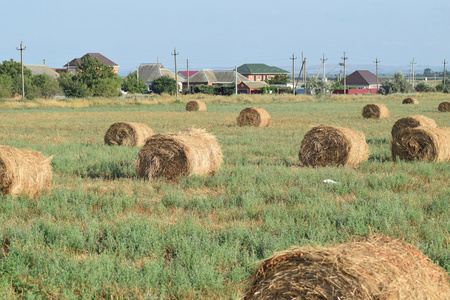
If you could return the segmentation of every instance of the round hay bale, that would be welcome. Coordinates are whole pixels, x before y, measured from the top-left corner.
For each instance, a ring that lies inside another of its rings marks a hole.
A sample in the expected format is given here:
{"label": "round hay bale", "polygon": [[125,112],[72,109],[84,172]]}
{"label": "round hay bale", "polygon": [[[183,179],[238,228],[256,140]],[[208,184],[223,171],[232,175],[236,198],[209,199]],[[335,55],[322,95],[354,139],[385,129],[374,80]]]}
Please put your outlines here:
{"label": "round hay bale", "polygon": [[33,198],[41,193],[43,189],[49,190],[52,183],[52,172],[50,163],[51,157],[47,158],[39,152],[32,150],[22,149],[6,146],[0,146],[0,189],[2,193],[13,195],[24,194]]}
{"label": "round hay bale", "polygon": [[265,127],[269,126],[271,122],[271,118],[269,114],[263,108],[259,107],[248,107],[241,111],[237,119],[238,126],[248,126],[261,127]]}
{"label": "round hay bale", "polygon": [[439,104],[438,109],[441,112],[449,112],[450,110],[450,102],[443,102]]}
{"label": "round hay bale", "polygon": [[198,129],[192,128],[187,130],[176,133],[164,134],[156,134],[149,138],[138,154],[136,162],[136,172],[139,177],[149,179],[162,176],[172,180],[179,176],[183,176],[209,174],[214,174],[220,166],[222,162],[222,151],[214,136],[208,133],[203,129]]}
{"label": "round hay bale", "polygon": [[201,101],[197,100],[192,100],[194,101],[189,101],[186,105],[186,110],[189,111],[207,111],[207,108],[205,103]]}
{"label": "round hay bale", "polygon": [[367,160],[369,152],[364,134],[357,130],[351,128],[331,126],[322,125],[313,128],[303,137],[299,154],[299,159],[302,166],[313,166],[311,167],[334,165],[347,165],[351,167],[355,167],[360,163]]}
{"label": "round hay bale", "polygon": [[426,117],[422,115],[418,115],[414,116],[402,118],[396,121],[392,128],[391,133],[392,137],[395,138],[399,133],[408,128],[413,128],[421,126],[433,127],[437,127],[436,123],[433,119]]}
{"label": "round hay bale", "polygon": [[365,118],[375,118],[373,119],[388,118],[389,116],[389,111],[385,104],[379,104],[381,103],[377,104],[368,104],[363,108],[362,112],[362,116]]}
{"label": "round hay bale", "polygon": [[301,247],[278,253],[267,259],[260,262],[259,266],[253,275],[247,279],[247,285],[244,296],[244,300],[261,299],[355,299],[365,300],[388,299],[450,299],[450,288],[446,272],[413,246],[393,238],[375,235],[359,241],[328,247]]}
{"label": "round hay bale", "polygon": [[393,140],[391,150],[394,161],[398,156],[401,160],[410,161],[414,160],[433,161],[450,161],[450,128],[438,127],[428,127],[420,126],[422,127],[409,128],[399,133]]}
{"label": "round hay bale", "polygon": [[153,131],[146,125],[138,123],[132,123],[118,122],[110,126],[106,133],[104,138],[105,144],[110,145],[122,145],[132,147],[136,146],[140,147],[145,144],[145,140],[152,135],[153,135]]}
{"label": "round hay bale", "polygon": [[402,101],[402,104],[419,104],[419,101],[417,99],[410,97],[406,98]]}

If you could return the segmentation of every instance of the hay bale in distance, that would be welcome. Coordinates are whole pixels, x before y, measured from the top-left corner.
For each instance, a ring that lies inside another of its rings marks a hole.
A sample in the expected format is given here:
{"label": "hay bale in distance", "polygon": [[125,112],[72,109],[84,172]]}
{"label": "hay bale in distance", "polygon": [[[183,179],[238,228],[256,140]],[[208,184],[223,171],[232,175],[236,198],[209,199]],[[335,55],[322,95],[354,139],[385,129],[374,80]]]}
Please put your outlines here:
{"label": "hay bale in distance", "polygon": [[192,100],[194,101],[189,101],[186,105],[186,110],[189,111],[207,111],[207,108],[205,103],[201,101],[197,100]]}
{"label": "hay bale in distance", "polygon": [[176,133],[164,134],[156,134],[149,138],[138,154],[136,162],[136,171],[138,176],[142,178],[149,179],[162,176],[172,180],[180,176],[198,175],[207,174],[214,174],[218,169],[222,162],[222,151],[214,136],[208,133],[203,129],[198,129],[193,128]]}
{"label": "hay bale in distance", "polygon": [[389,111],[385,104],[377,103],[379,104],[368,104],[363,108],[362,112],[362,116],[365,118],[375,118],[373,119],[388,118],[389,116]]}
{"label": "hay bale in distance", "polygon": [[408,97],[409,98],[405,98],[402,102],[402,104],[419,104],[419,102],[416,98]]}
{"label": "hay bale in distance", "polygon": [[450,161],[450,128],[438,127],[431,127],[419,126],[421,127],[409,128],[399,133],[393,140],[391,150],[394,161],[398,156],[401,160],[410,161],[414,160],[433,161]]}
{"label": "hay bale in distance", "polygon": [[105,135],[104,140],[105,144],[110,145],[122,145],[132,147],[136,146],[139,147],[143,146],[145,144],[145,140],[152,135],[153,135],[153,131],[146,125],[138,123],[132,123],[118,122],[110,126]]}
{"label": "hay bale in distance", "polygon": [[413,128],[421,126],[433,127],[437,127],[436,123],[433,119],[426,117],[422,115],[418,115],[414,116],[402,118],[396,121],[392,128],[391,133],[392,137],[395,138],[399,133],[408,128]]}
{"label": "hay bale in distance", "polygon": [[438,109],[441,112],[449,112],[450,110],[450,102],[443,102],[439,104]]}
{"label": "hay bale in distance", "polygon": [[355,167],[360,163],[367,160],[369,152],[364,134],[357,130],[351,128],[331,126],[322,125],[313,128],[303,137],[299,154],[299,159],[302,166],[313,166],[311,167],[334,165],[347,165],[351,167]]}
{"label": "hay bale in distance", "polygon": [[365,300],[386,299],[450,299],[450,286],[448,282],[448,276],[443,269],[431,262],[429,258],[411,245],[392,238],[377,235],[354,242],[328,247],[301,247],[278,253],[260,263],[255,273],[248,279],[244,297],[245,300],[262,299],[355,299]]}
{"label": "hay bale in distance", "polygon": [[51,158],[47,158],[39,152],[32,150],[22,149],[6,146],[0,146],[0,189],[2,193],[14,195],[23,194],[27,195],[33,198],[41,193],[44,189],[49,190],[52,183],[52,171],[50,162]]}
{"label": "hay bale in distance", "polygon": [[237,119],[238,126],[248,126],[261,127],[265,127],[269,126],[271,122],[271,118],[269,114],[263,108],[259,107],[248,107],[241,111]]}

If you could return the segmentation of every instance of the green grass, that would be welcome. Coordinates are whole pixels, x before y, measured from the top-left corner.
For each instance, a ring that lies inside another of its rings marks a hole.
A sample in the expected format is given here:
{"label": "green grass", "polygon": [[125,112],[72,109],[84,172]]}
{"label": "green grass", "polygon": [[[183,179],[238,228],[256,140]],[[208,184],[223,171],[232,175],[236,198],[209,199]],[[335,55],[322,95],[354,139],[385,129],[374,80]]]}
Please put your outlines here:
{"label": "green grass", "polygon": [[[116,106],[108,103],[91,107],[61,107],[3,108],[0,123],[0,144],[37,150],[52,157],[53,187],[49,194],[34,200],[24,197],[1,196],[0,201],[0,240],[2,247],[0,254],[0,298],[46,299],[50,298],[207,299],[238,298],[244,287],[242,281],[252,273],[256,262],[278,251],[305,245],[329,245],[348,241],[371,234],[383,234],[411,243],[450,273],[450,194],[449,185],[450,163],[407,162],[393,162],[390,155],[391,129],[397,119],[420,113],[435,120],[439,126],[450,127],[448,114],[436,111],[438,105],[446,96],[419,97],[420,105],[401,105],[401,96],[292,100],[257,98],[206,98],[208,112],[185,112],[183,103],[175,103],[173,99],[164,103]],[[224,154],[224,163],[215,176],[196,176],[180,178],[176,183],[161,178],[150,182],[136,178],[134,164],[139,149],[104,145],[103,136],[111,124],[119,121],[141,122],[148,125],[157,133],[174,132],[193,126],[205,129],[216,136]],[[319,123],[352,127],[363,132],[369,145],[370,158],[355,170],[346,167],[304,168],[299,167],[298,153],[303,135]],[[241,109],[251,105],[263,106],[273,118],[269,128],[241,128],[236,126],[236,119]],[[362,107],[369,102],[386,103],[391,117],[381,120],[368,120],[361,117]],[[323,184],[324,179],[336,180],[338,185]]]}

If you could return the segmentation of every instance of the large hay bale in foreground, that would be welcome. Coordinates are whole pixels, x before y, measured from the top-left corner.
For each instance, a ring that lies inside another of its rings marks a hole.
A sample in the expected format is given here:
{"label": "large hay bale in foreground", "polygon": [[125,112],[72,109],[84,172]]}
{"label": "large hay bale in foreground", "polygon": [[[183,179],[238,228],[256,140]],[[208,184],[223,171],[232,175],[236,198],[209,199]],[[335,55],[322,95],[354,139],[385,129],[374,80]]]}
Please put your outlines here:
{"label": "large hay bale in foreground", "polygon": [[351,167],[355,167],[360,163],[367,160],[369,152],[364,134],[357,130],[351,128],[331,126],[322,125],[313,128],[306,134],[301,143],[299,155],[299,159],[302,166],[313,166],[311,167],[334,165],[347,165]]}
{"label": "large hay bale in foreground", "polygon": [[39,152],[32,150],[22,149],[6,146],[0,146],[0,189],[2,193],[14,195],[23,194],[34,197],[40,194],[43,189],[49,190],[52,183],[52,172],[50,162],[51,158],[47,158]]}
{"label": "large hay bale in foreground", "polygon": [[186,105],[186,110],[189,111],[207,111],[207,108],[205,103],[201,101],[197,100],[192,100],[194,101],[189,101]]}
{"label": "large hay bale in foreground", "polygon": [[449,112],[450,110],[450,102],[443,102],[439,104],[438,109],[441,112]]}
{"label": "large hay bale in foreground", "polygon": [[389,111],[385,104],[377,103],[379,104],[368,104],[363,108],[362,112],[362,116],[365,118],[375,118],[373,119],[388,118],[389,116]]}
{"label": "large hay bale in foreground", "polygon": [[426,117],[422,115],[418,115],[414,116],[402,118],[396,121],[392,128],[391,133],[392,137],[395,138],[399,133],[408,128],[413,128],[421,126],[433,127],[437,127],[436,123],[433,119]]}
{"label": "large hay bale in foreground", "polygon": [[269,114],[263,108],[259,107],[248,107],[241,111],[237,119],[238,126],[248,126],[261,127],[265,127],[269,126],[271,122],[271,118]]}
{"label": "large hay bale in foreground", "polygon": [[427,299],[431,300],[450,299],[450,288],[446,272],[413,246],[392,238],[381,236],[374,236],[355,242],[328,247],[302,247],[278,253],[260,263],[255,273],[248,279],[244,300],[259,299],[337,299],[369,300],[406,299]]}
{"label": "large hay bale in foreground", "polygon": [[397,156],[402,160],[410,161],[414,160],[433,161],[450,161],[450,128],[436,127],[428,127],[420,126],[422,127],[409,128],[399,133],[393,140],[391,150],[394,162]]}
{"label": "large hay bale in foreground", "polygon": [[136,162],[136,166],[137,176],[149,179],[162,176],[172,180],[180,176],[187,176],[195,174],[199,175],[206,174],[214,174],[220,166],[222,162],[222,151],[214,136],[208,133],[203,129],[196,129],[192,128],[187,130],[176,133],[164,134],[156,134],[149,138],[138,154]]}
{"label": "large hay bale in foreground", "polygon": [[118,122],[110,126],[106,133],[104,138],[105,144],[110,145],[122,145],[132,147],[136,146],[139,147],[144,145],[146,139],[152,135],[153,135],[153,131],[146,125],[138,123],[132,123]]}
{"label": "large hay bale in foreground", "polygon": [[408,97],[409,98],[405,98],[402,102],[402,104],[419,104],[419,102],[416,98]]}

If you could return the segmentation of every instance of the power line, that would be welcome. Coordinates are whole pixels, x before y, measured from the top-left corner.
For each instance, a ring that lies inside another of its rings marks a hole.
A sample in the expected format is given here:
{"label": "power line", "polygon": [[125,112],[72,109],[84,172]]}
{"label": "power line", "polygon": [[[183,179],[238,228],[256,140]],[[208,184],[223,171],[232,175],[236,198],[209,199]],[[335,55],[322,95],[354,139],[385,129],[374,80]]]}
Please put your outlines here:
{"label": "power line", "polygon": [[21,58],[21,70],[22,86],[22,100],[24,97],[24,74],[23,57],[23,51],[27,49],[26,48],[25,46],[24,48],[21,40],[20,48],[18,48],[16,47],[17,50],[20,50]]}

